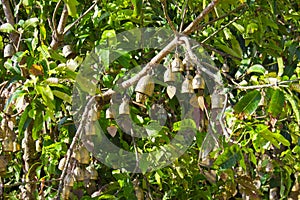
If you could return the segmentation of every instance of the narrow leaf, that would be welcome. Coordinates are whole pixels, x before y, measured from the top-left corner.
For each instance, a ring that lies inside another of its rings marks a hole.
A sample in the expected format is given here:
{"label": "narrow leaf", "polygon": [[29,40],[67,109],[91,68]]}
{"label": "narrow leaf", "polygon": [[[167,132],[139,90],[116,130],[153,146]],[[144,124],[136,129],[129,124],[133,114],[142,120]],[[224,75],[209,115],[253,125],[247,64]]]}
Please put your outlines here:
{"label": "narrow leaf", "polygon": [[250,92],[243,97],[242,98],[234,107],[235,112],[239,113],[243,113],[248,114],[250,115],[254,113],[255,109],[256,110],[261,99],[261,95],[259,91],[255,90],[254,90]]}
{"label": "narrow leaf", "polygon": [[285,96],[288,101],[291,105],[297,121],[298,125],[300,125],[300,113],[297,103],[293,97],[287,93],[285,93]]}

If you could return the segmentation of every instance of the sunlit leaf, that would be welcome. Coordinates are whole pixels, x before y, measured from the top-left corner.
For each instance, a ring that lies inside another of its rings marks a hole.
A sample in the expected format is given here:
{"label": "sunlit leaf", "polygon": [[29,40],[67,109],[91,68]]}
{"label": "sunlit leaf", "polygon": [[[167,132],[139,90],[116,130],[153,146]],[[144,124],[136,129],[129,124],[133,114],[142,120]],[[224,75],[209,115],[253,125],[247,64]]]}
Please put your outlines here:
{"label": "sunlit leaf", "polygon": [[244,96],[242,98],[234,107],[235,112],[239,113],[243,113],[248,114],[250,115],[254,113],[255,109],[256,110],[261,99],[261,95],[259,91],[255,90],[252,91],[248,93]]}
{"label": "sunlit leaf", "polygon": [[258,64],[254,64],[256,65],[252,65],[247,71],[248,74],[253,73],[253,72],[258,73],[265,74],[266,72],[266,70],[262,65]]}
{"label": "sunlit leaf", "polygon": [[10,33],[14,31],[14,27],[9,23],[5,23],[1,25],[0,28],[0,32]]}
{"label": "sunlit leaf", "polygon": [[281,90],[277,89],[274,89],[272,93],[271,100],[268,104],[268,112],[274,116],[278,116],[281,112],[284,105],[284,99],[285,101],[284,94]]}

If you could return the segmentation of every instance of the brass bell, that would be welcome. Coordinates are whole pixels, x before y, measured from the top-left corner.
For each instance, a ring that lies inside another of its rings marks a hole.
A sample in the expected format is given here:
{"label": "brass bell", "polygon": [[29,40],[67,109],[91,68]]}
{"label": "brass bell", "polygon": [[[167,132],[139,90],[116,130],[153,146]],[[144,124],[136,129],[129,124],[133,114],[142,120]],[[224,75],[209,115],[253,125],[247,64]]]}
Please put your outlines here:
{"label": "brass bell", "polygon": [[11,44],[7,44],[4,49],[4,58],[8,58],[12,57],[15,53],[15,49],[13,45]]}
{"label": "brass bell", "polygon": [[184,67],[182,62],[178,55],[179,54],[175,54],[175,56],[172,62],[171,61],[171,66],[172,72],[180,72],[184,71]]}
{"label": "brass bell", "polygon": [[188,54],[186,53],[185,57],[182,62],[185,69],[185,70],[190,71],[194,70],[194,66],[193,63],[192,63],[190,58]]}
{"label": "brass bell", "polygon": [[127,98],[125,96],[122,100],[122,102],[119,107],[119,115],[129,115],[130,113],[129,102]]}
{"label": "brass bell", "polygon": [[106,111],[106,119],[114,119],[115,117],[115,113],[113,111],[112,107],[109,107]]}
{"label": "brass bell", "polygon": [[13,141],[11,140],[12,139],[7,137],[2,141],[3,151],[8,152],[13,152]]}
{"label": "brass bell", "polygon": [[84,179],[84,170],[82,169],[78,166],[77,166],[74,171],[74,175],[77,181],[83,181]]}
{"label": "brass bell", "polygon": [[194,89],[200,89],[204,90],[205,86],[205,82],[203,78],[198,71],[197,73],[196,71],[196,74],[192,81],[193,90]]}
{"label": "brass bell", "polygon": [[194,92],[192,84],[192,81],[191,76],[187,75],[185,78],[185,79],[182,84],[181,92],[184,93],[190,93],[190,94]]}
{"label": "brass bell", "polygon": [[167,68],[164,74],[164,82],[166,83],[170,82],[174,82],[175,80],[175,73],[173,73],[170,67],[167,67]]}
{"label": "brass bell", "polygon": [[65,167],[66,163],[66,159],[64,156],[60,161],[58,167],[58,169],[62,171]]}
{"label": "brass bell", "polygon": [[73,152],[72,157],[73,158],[77,160],[79,162],[81,159],[81,155],[79,149],[75,149]]}
{"label": "brass bell", "polygon": [[151,96],[153,94],[155,85],[152,79],[152,76],[148,74],[144,76],[139,80],[135,89],[136,95],[136,102],[139,103],[144,103],[146,100],[147,96]]}
{"label": "brass bell", "polygon": [[80,153],[80,158],[79,163],[84,164],[89,164],[90,159],[90,155],[88,150],[83,146],[79,149]]}
{"label": "brass bell", "polygon": [[64,186],[71,187],[75,186],[74,185],[74,181],[75,183],[74,178],[72,174],[67,174],[64,180]]}
{"label": "brass bell", "polygon": [[90,174],[90,179],[93,180],[97,180],[98,176],[98,172],[97,171],[93,166],[89,166],[88,168],[87,166],[87,170]]}
{"label": "brass bell", "polygon": [[70,199],[71,187],[67,186],[66,186],[64,187],[63,188],[62,193],[61,197],[62,195],[62,199],[67,199],[65,200]]}
{"label": "brass bell", "polygon": [[66,57],[68,59],[76,57],[75,56],[75,54],[72,49],[71,45],[65,45],[63,48],[62,52],[65,58]]}
{"label": "brass bell", "polygon": [[13,144],[13,152],[17,152],[20,151],[21,147],[21,145],[16,141],[14,141]]}
{"label": "brass bell", "polygon": [[0,157],[0,177],[6,174],[6,163],[4,159]]}

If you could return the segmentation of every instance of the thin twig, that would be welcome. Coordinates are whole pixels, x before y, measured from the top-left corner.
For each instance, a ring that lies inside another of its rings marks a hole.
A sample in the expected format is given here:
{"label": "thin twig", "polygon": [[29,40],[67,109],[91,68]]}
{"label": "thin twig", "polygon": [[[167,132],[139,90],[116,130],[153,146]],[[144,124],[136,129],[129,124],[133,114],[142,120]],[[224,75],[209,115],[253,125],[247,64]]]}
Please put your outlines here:
{"label": "thin twig", "polygon": [[236,8],[235,9],[230,11],[223,15],[208,22],[202,25],[199,24],[195,29],[195,31],[197,30],[201,30],[208,25],[209,25],[215,22],[225,18],[226,17],[234,13],[235,13],[244,8],[248,5],[246,4],[242,4]]}
{"label": "thin twig", "polygon": [[188,1],[190,0],[185,0],[185,2],[182,14],[180,28],[179,27],[179,32],[182,32],[182,30],[184,22],[185,14],[186,16]]}
{"label": "thin twig", "polygon": [[29,181],[27,182],[20,182],[12,184],[8,184],[4,185],[4,188],[10,188],[22,185],[30,184],[34,184],[47,183],[55,182],[61,180],[59,177],[58,179],[44,180]]}
{"label": "thin twig", "polygon": [[58,37],[58,31],[57,30],[55,17],[58,11],[58,9],[60,5],[62,2],[62,0],[59,0],[57,3],[53,13],[52,20],[52,24],[51,22],[54,32],[55,36]]}
{"label": "thin twig", "polygon": [[95,1],[93,5],[89,8],[77,19],[70,25],[64,30],[63,35],[65,34],[72,28],[85,16],[97,5],[98,0],[96,1]]}
{"label": "thin twig", "polygon": [[241,17],[244,12],[243,12],[238,16],[237,16],[232,20],[225,25],[221,27],[221,28],[217,30],[213,33],[208,36],[210,37],[208,37],[201,42],[201,44],[205,43],[207,41],[212,38],[218,33],[226,28]]}
{"label": "thin twig", "polygon": [[166,0],[162,0],[161,2],[163,10],[165,17],[166,18],[169,25],[173,31],[176,36],[177,33],[176,29],[175,27],[169,16],[167,12],[167,7]]}
{"label": "thin twig", "polygon": [[181,33],[188,35],[194,31],[196,26],[198,26],[198,25],[203,18],[209,13],[210,13],[215,6],[216,6],[219,1],[220,0],[213,0],[197,17],[194,21],[189,24],[189,26]]}

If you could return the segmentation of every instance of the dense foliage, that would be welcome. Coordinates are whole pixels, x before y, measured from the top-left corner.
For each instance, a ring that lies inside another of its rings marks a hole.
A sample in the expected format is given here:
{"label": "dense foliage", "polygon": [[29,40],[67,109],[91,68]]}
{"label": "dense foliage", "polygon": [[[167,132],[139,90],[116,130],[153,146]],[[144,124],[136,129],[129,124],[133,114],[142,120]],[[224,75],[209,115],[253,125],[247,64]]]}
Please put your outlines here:
{"label": "dense foliage", "polygon": [[[206,144],[207,129],[196,125],[198,120],[207,125],[204,112],[201,119],[196,118],[193,125],[197,132],[193,143],[185,153],[169,166],[155,171],[136,174],[119,169],[111,169],[100,162],[82,146],[82,142],[77,137],[78,127],[73,117],[72,104],[73,87],[84,59],[99,45],[113,39],[117,34],[134,28],[151,27],[161,27],[180,32],[186,28],[211,2],[204,0],[177,1],[135,0],[92,1],[82,0],[1,0],[0,17],[0,95],[0,199],[51,199],[62,192],[62,198],[81,199],[225,199],[233,198],[268,199],[299,199],[300,143],[300,113],[299,109],[300,77],[300,3],[295,0],[267,0],[249,1],[220,0],[202,20],[189,36],[199,43],[208,53],[222,75],[227,101],[223,111],[227,135],[219,138],[219,142]],[[141,126],[150,125],[149,110],[155,111],[153,104],[159,102],[169,114],[167,121],[151,139],[136,140],[126,135],[116,126],[116,121],[107,119],[105,113],[109,105],[109,99],[99,102],[96,119],[105,130],[109,127],[107,137],[122,148],[129,151],[148,152],[169,141],[184,125],[180,118],[176,100],[167,98],[166,88],[156,85],[154,95],[146,101],[145,105],[130,104],[132,119]],[[158,53],[158,49],[143,49],[124,54],[100,72],[98,96],[107,91],[133,67],[147,63]],[[205,103],[200,104],[210,112],[210,95],[206,88],[204,92]],[[204,160],[199,152],[208,146],[214,146]],[[75,153],[70,162],[66,154],[71,150]],[[72,49],[65,53],[65,45],[71,45]],[[79,162],[76,152],[86,159]],[[63,165],[65,159],[71,163]],[[168,55],[165,60],[169,60],[172,56]],[[86,174],[80,178],[80,173]],[[61,176],[63,170],[66,174]],[[76,176],[72,183],[74,173]]]}

